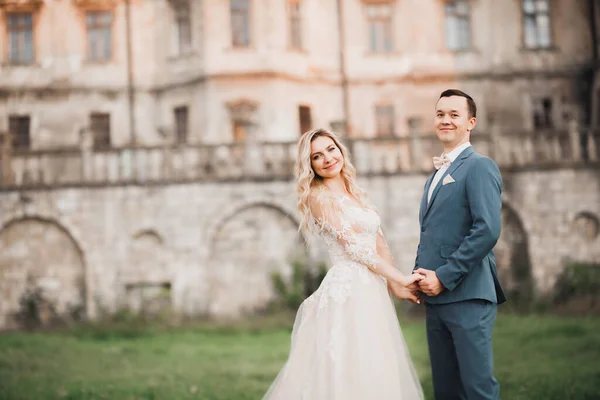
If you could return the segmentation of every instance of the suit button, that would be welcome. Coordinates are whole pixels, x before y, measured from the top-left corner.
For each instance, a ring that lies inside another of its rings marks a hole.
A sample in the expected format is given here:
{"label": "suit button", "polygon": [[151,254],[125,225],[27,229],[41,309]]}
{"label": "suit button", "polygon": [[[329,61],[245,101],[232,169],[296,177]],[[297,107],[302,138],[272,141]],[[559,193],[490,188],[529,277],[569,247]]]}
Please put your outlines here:
{"label": "suit button", "polygon": [[425,232],[425,227],[422,227],[421,230],[421,232]]}

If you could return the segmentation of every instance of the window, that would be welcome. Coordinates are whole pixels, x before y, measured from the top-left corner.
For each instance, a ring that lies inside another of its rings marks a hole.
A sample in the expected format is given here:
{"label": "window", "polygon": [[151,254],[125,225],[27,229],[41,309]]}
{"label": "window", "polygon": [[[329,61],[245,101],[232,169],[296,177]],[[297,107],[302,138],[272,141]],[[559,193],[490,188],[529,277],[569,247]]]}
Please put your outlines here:
{"label": "window", "polygon": [[92,113],[90,116],[90,128],[92,132],[93,136],[93,143],[95,149],[105,149],[111,147],[110,132],[110,115],[106,113]]}
{"label": "window", "polygon": [[421,117],[410,117],[407,121],[408,129],[409,127],[409,132],[411,137],[417,137],[422,135],[423,125],[423,118]]}
{"label": "window", "polygon": [[301,7],[301,0],[289,0],[289,11],[290,47],[294,49],[302,49],[302,40]]}
{"label": "window", "polygon": [[187,106],[182,106],[174,108],[175,128],[175,139],[177,143],[186,143],[188,136],[188,129],[189,125],[188,120],[188,115],[189,115]]}
{"label": "window", "polygon": [[9,130],[12,141],[12,148],[16,150],[22,150],[30,148],[30,116],[19,116],[13,115],[9,117]]}
{"label": "window", "polygon": [[553,102],[551,98],[547,97],[543,97],[539,98],[534,98],[532,102],[532,109],[533,125],[534,129],[550,129],[554,127],[553,110]]}
{"label": "window", "polygon": [[376,135],[380,137],[392,136],[395,132],[394,113],[394,107],[391,105],[383,105],[377,106],[375,108]]}
{"label": "window", "polygon": [[467,50],[471,48],[471,34],[470,11],[470,6],[469,1],[453,1],[446,3],[445,7],[446,41],[447,48],[454,51]]}
{"label": "window", "polygon": [[573,228],[575,229],[576,233],[580,235],[580,237],[584,238],[590,241],[594,241],[598,236],[600,232],[600,221],[597,216],[590,212],[584,212],[579,213],[576,217],[573,223]]}
{"label": "window", "polygon": [[231,14],[231,24],[232,46],[245,47],[250,46],[250,0],[230,0]]}
{"label": "window", "polygon": [[524,46],[529,49],[547,48],[551,47],[550,17],[549,10],[549,0],[522,0],[524,39]]}
{"label": "window", "polygon": [[8,59],[11,64],[30,64],[34,62],[33,28],[33,17],[32,13],[18,12],[20,13],[8,13],[7,16],[8,42]]}
{"label": "window", "polygon": [[392,6],[389,4],[366,4],[366,10],[369,33],[369,45],[370,51],[379,53],[386,52],[390,52],[393,50],[392,31]]}
{"label": "window", "polygon": [[134,282],[125,284],[125,298],[128,309],[136,313],[144,313],[144,315],[163,315],[171,309],[171,282]]}
{"label": "window", "polygon": [[312,128],[312,123],[311,110],[309,106],[300,106],[298,107],[299,115],[299,120],[300,134],[302,134],[306,132]]}
{"label": "window", "polygon": [[191,22],[190,5],[188,1],[179,2],[174,5],[175,25],[175,46],[176,54],[181,55],[189,53],[192,48],[192,37]]}
{"label": "window", "polygon": [[249,129],[250,131],[250,125],[247,121],[235,120],[233,122],[233,137],[235,142],[245,142],[250,135]]}
{"label": "window", "polygon": [[242,99],[227,103],[227,108],[229,109],[230,117],[232,122],[233,138],[235,142],[242,142],[251,137],[257,126],[256,119],[256,112],[258,108],[258,103],[247,99]]}
{"label": "window", "polygon": [[88,11],[86,15],[87,45],[87,59],[90,61],[105,61],[110,60],[112,53],[112,13],[109,11]]}

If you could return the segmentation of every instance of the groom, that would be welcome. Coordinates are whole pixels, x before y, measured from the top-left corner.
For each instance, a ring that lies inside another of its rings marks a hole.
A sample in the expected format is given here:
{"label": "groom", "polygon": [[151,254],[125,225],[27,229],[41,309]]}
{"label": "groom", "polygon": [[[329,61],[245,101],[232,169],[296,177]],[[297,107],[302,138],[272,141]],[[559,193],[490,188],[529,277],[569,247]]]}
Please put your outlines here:
{"label": "groom", "polygon": [[414,271],[425,277],[418,283],[426,304],[426,326],[435,395],[435,400],[500,400],[498,383],[493,374],[492,332],[498,305],[507,301],[498,280],[493,249],[499,237],[501,228],[501,199],[502,179],[497,165],[490,159],[475,152],[470,143],[470,133],[476,125],[476,105],[471,96],[459,90],[451,89],[443,92],[436,105],[436,135],[443,145],[444,151],[441,157],[434,157],[435,172],[426,182],[419,215],[421,230]]}

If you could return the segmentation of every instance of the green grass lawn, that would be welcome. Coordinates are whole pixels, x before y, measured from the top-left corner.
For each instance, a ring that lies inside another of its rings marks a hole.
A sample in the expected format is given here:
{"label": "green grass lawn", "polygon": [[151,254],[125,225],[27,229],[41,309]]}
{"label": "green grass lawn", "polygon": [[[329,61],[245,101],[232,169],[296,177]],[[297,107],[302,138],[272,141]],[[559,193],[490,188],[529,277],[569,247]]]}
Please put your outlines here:
{"label": "green grass lawn", "polygon": [[[39,333],[13,333],[0,335],[0,399],[109,399],[113,400],[188,399],[229,400],[260,399],[287,357],[289,342],[289,328],[281,324],[255,322],[237,327],[219,327],[204,325],[169,330],[148,328],[104,329],[84,327],[67,332]],[[546,316],[505,316],[499,316],[495,332],[496,373],[504,400],[535,400],[600,399],[600,318],[565,318]],[[426,344],[424,322],[402,322],[403,330],[428,398],[433,399]]]}

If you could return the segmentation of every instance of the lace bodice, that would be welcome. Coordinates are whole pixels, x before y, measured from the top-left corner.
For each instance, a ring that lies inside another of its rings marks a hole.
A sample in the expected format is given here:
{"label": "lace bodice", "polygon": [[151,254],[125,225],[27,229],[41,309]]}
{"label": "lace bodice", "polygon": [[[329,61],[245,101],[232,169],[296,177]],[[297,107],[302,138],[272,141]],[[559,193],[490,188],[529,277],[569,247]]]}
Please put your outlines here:
{"label": "lace bodice", "polygon": [[389,252],[380,227],[380,217],[374,208],[367,206],[360,206],[357,201],[347,196],[336,196],[325,190],[320,190],[312,197],[310,207],[315,230],[323,237],[329,252],[333,265],[345,262],[351,262],[361,264],[375,271],[381,260],[380,255],[382,251]]}

